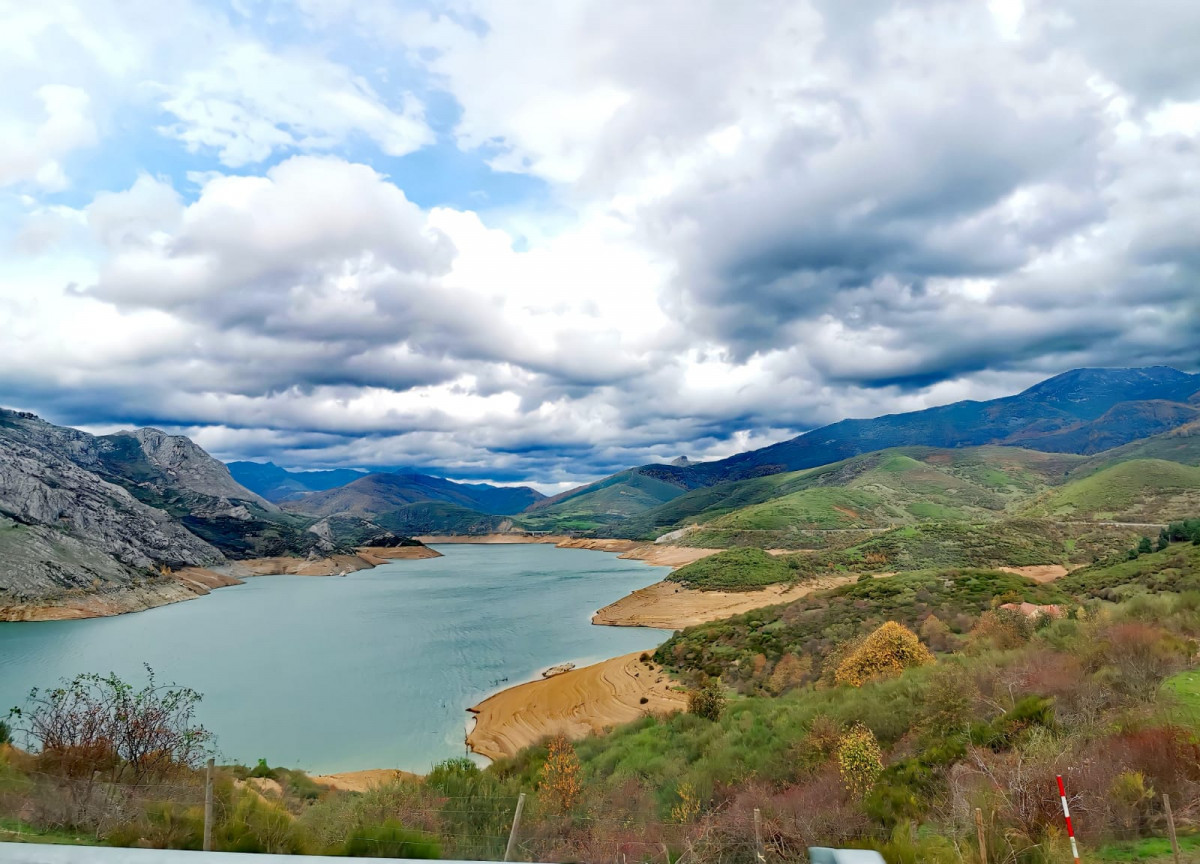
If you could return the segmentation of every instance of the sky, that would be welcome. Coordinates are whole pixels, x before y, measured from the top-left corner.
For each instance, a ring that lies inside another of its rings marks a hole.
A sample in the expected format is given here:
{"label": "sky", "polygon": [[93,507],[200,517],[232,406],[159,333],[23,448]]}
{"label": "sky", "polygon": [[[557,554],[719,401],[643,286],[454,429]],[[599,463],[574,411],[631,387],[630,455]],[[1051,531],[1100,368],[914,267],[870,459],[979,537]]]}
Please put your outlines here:
{"label": "sky", "polygon": [[413,0],[0,0],[0,404],[99,432],[148,424],[189,435],[218,458],[269,460],[290,468],[405,466],[460,479],[532,483],[548,493],[645,462],[723,457],[835,421],[1014,393],[1045,377],[1079,366],[1200,365],[1200,4],[1171,0],[1134,3],[727,0]]}

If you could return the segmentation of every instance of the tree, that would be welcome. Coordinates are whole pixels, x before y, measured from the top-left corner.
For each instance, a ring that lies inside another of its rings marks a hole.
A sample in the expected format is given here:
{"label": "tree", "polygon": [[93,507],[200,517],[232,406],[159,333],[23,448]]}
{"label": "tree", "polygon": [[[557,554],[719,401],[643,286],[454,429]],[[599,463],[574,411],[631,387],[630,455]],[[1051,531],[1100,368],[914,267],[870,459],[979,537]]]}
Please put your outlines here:
{"label": "tree", "polygon": [[12,739],[10,727],[7,722],[0,720],[0,745],[9,744]]}
{"label": "tree", "polygon": [[1151,553],[1153,550],[1152,542],[1149,537],[1143,536],[1139,541],[1137,549],[1139,555]]}
{"label": "tree", "polygon": [[883,770],[882,753],[876,738],[871,730],[859,722],[841,736],[836,753],[839,774],[845,789],[853,798],[861,800],[871,789]]}
{"label": "tree", "polygon": [[560,735],[551,739],[548,746],[548,755],[542,769],[539,787],[545,801],[554,812],[565,813],[571,811],[578,802],[582,789],[580,764],[574,748],[564,735]]}
{"label": "tree", "polygon": [[933,656],[912,631],[897,622],[888,621],[868,636],[859,647],[850,654],[840,663],[835,674],[836,683],[859,687],[870,680],[900,675],[905,669],[934,662]]}
{"label": "tree", "polygon": [[710,681],[701,688],[690,692],[688,698],[688,711],[692,714],[713,721],[719,720],[723,712],[726,701],[724,691],[716,679]]}

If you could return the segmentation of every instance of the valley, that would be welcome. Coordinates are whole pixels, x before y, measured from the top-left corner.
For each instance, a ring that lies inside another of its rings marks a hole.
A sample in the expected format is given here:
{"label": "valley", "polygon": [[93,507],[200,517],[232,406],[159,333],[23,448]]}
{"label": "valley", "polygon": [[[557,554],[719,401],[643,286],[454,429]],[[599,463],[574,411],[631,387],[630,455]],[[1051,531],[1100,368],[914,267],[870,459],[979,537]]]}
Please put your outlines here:
{"label": "valley", "polygon": [[[10,411],[0,415],[0,616],[36,624],[0,624],[0,643],[26,660],[0,669],[0,693],[14,702],[23,688],[70,674],[76,660],[41,628],[86,653],[112,651],[117,672],[135,676],[138,657],[204,689],[234,778],[261,752],[282,763],[256,788],[304,848],[317,848],[309,806],[293,799],[310,769],[348,780],[319,781],[313,807],[358,807],[386,789],[432,812],[442,783],[466,783],[480,808],[533,789],[538,831],[559,832],[561,812],[643,813],[641,826],[680,850],[742,837],[751,806],[766,812],[776,844],[826,840],[842,828],[890,850],[910,824],[936,826],[918,846],[937,860],[939,838],[956,832],[946,801],[981,801],[1020,849],[1011,860],[1032,863],[1050,823],[1024,818],[988,789],[1023,759],[1037,778],[1074,769],[1093,745],[1115,753],[1104,772],[1071,775],[1093,813],[1091,844],[1107,841],[1121,825],[1115,784],[1135,775],[1192,802],[1200,776],[1175,677],[1196,667],[1200,581],[1200,377],[1161,369],[1068,372],[1009,398],[837,424],[725,460],[637,466],[551,497],[528,487],[459,482],[403,469],[291,471],[269,463],[221,464],[187,439],[148,429],[97,437]],[[855,741],[872,750],[865,781],[846,774],[841,755]],[[577,767],[566,804],[549,778],[560,760]],[[453,849],[449,813],[426,830]],[[606,839],[618,828],[597,822],[586,830]],[[335,741],[317,732],[330,724],[342,730]],[[197,667],[193,645],[216,663]],[[1170,770],[1149,754],[1171,751]]]}

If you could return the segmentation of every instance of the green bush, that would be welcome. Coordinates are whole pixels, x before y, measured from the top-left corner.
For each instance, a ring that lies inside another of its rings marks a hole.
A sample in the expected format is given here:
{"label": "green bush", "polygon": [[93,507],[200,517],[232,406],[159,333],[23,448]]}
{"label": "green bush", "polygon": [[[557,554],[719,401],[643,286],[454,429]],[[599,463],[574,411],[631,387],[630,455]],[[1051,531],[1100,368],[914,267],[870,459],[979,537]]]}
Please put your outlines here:
{"label": "green bush", "polygon": [[713,681],[699,689],[692,691],[688,697],[688,710],[690,714],[712,721],[719,720],[725,708],[726,699],[723,690],[717,682]]}
{"label": "green bush", "polygon": [[440,845],[435,838],[417,831],[408,830],[398,822],[390,820],[379,825],[359,827],[346,839],[343,853],[349,857],[403,858],[410,859],[437,859],[441,857]]}

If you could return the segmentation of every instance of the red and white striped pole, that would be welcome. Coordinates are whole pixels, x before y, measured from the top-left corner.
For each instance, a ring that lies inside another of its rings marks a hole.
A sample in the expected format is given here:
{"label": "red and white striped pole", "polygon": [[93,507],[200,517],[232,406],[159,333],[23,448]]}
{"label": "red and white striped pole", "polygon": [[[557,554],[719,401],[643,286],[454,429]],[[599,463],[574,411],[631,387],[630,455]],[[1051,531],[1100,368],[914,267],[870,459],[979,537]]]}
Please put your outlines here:
{"label": "red and white striped pole", "polygon": [[1072,824],[1063,780],[1061,775],[1057,775],[1057,780],[1067,831],[1070,839],[1071,849],[1075,864],[1079,864],[1079,856],[1075,837]]}

